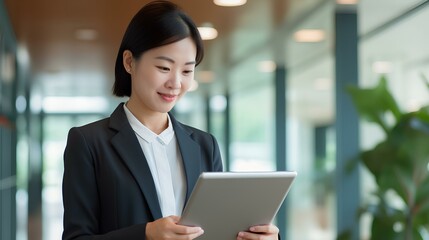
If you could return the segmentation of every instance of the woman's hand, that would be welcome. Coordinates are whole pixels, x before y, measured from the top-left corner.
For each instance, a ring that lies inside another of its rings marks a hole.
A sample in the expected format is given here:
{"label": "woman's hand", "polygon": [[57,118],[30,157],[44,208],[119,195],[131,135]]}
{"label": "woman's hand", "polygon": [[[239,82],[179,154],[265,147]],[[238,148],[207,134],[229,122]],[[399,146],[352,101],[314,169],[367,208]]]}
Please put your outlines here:
{"label": "woman's hand", "polygon": [[278,236],[279,230],[275,225],[271,224],[267,225],[263,225],[253,226],[246,232],[239,232],[237,238],[237,240],[278,240]]}
{"label": "woman's hand", "polygon": [[192,227],[177,225],[178,220],[179,221],[180,217],[176,216],[168,216],[170,217],[165,217],[152,222],[147,223],[146,228],[146,240],[162,240],[166,239],[189,240],[194,239],[203,234],[205,232],[199,227]]}

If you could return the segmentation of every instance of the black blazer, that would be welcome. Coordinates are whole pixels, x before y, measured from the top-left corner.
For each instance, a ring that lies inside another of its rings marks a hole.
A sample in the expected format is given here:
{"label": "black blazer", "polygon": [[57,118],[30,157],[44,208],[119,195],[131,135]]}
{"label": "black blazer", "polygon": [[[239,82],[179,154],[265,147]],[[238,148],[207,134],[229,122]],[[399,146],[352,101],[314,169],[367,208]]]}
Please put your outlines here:
{"label": "black blazer", "polygon": [[[72,128],[69,133],[64,155],[63,199],[64,209],[64,226],[63,239],[145,239],[145,233],[146,223],[162,217],[154,183],[148,164],[135,134],[128,121],[121,103],[110,117],[81,127]],[[186,201],[192,191],[196,181],[201,172],[212,171],[222,171],[222,163],[218,144],[212,135],[180,123],[170,116],[182,156],[187,185]]]}

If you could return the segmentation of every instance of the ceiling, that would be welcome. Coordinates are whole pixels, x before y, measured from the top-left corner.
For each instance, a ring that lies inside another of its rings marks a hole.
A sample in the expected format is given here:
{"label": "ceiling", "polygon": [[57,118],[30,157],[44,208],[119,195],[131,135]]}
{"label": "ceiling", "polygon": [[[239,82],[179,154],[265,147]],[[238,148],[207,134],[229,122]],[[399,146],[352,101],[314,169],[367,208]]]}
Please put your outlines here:
{"label": "ceiling", "polygon": [[[111,96],[111,89],[114,78],[114,63],[121,38],[130,19],[149,0],[3,0],[16,35],[19,47],[27,51],[30,60],[31,74],[36,90],[43,96]],[[296,24],[300,27],[321,28],[328,32],[329,39],[318,46],[297,44],[293,42],[286,44],[286,60],[292,68],[290,86],[293,104],[307,118],[319,121],[330,121],[334,118],[332,55],[333,33],[331,17],[332,13],[325,3],[331,0],[248,0],[246,5],[235,7],[220,7],[215,5],[212,0],[174,0],[193,18],[198,26],[209,21],[219,32],[219,38],[205,42],[206,51],[205,60],[196,70],[212,70],[220,65],[235,64],[235,58],[246,60],[254,56],[245,53],[254,51],[255,43],[262,43],[276,31],[279,25],[288,27],[292,30],[291,24]],[[407,64],[428,59],[425,49],[426,34],[418,29],[426,29],[427,16],[423,20],[419,19],[409,24],[405,21],[396,27],[382,30],[384,34],[364,39],[360,58],[362,71],[361,77],[366,81],[375,75],[371,70],[371,64],[378,60],[405,59],[401,56],[407,56]],[[358,6],[360,35],[363,36],[418,4],[427,1],[419,0],[360,0]],[[97,31],[96,40],[78,40],[75,32],[80,29],[92,29]],[[243,72],[233,74],[241,76],[242,82],[236,81],[233,85],[241,85],[247,83],[255,75],[247,68],[243,68]],[[314,90],[315,79],[331,81],[330,90],[321,92]],[[310,70],[306,64],[313,59],[320,59],[318,67]],[[317,11],[310,17],[302,18],[303,14],[317,7]],[[417,43],[416,35],[422,40]],[[225,39],[232,43],[225,44]]]}
{"label": "ceiling", "polygon": [[[102,95],[110,94],[110,89],[113,82],[113,75],[114,63],[119,45],[126,27],[132,17],[149,0],[90,0],[37,0],[4,0],[19,46],[28,51],[33,81],[42,83],[42,96],[57,95],[73,96],[77,94],[85,96]],[[261,1],[249,0],[247,4],[237,7],[221,7],[214,4],[212,0],[177,0],[173,1],[180,5],[194,20],[198,26],[208,22],[215,26],[219,32],[219,38],[225,37],[246,20],[246,16],[256,19],[254,28],[268,19],[271,22],[281,22],[288,7],[288,1],[280,0]],[[77,30],[92,29],[96,31],[96,39],[90,40],[80,40],[76,38]],[[268,5],[275,9],[269,12],[259,11],[258,5]],[[204,42],[209,53],[212,42],[218,40],[211,40]]]}

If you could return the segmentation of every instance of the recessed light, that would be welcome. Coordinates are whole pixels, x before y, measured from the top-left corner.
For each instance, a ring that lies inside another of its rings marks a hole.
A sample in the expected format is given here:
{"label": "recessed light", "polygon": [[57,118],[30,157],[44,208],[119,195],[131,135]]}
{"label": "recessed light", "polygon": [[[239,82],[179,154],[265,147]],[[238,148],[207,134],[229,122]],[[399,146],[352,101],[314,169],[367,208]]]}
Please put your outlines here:
{"label": "recessed light", "polygon": [[260,61],[258,64],[258,70],[261,72],[265,72],[267,73],[274,72],[276,68],[276,64],[275,62],[270,60],[265,60],[267,61]]}
{"label": "recessed light", "polygon": [[337,2],[336,0],[337,4],[350,5],[356,5],[358,2],[358,0],[337,0]]}
{"label": "recessed light", "polygon": [[228,7],[239,6],[246,4],[247,0],[214,0],[214,2],[216,5]]}
{"label": "recessed light", "polygon": [[98,32],[96,30],[92,29],[79,29],[75,31],[75,35],[76,39],[85,41],[89,41],[97,39],[98,35]]}
{"label": "recessed light", "polygon": [[387,61],[377,61],[373,63],[372,68],[374,73],[376,73],[383,74],[392,72],[392,67],[393,69],[392,63]]}
{"label": "recessed light", "polygon": [[303,29],[294,33],[294,38],[296,42],[320,42],[325,39],[325,33],[323,30],[317,29]]}
{"label": "recessed light", "polygon": [[210,40],[214,39],[218,36],[218,32],[217,31],[211,24],[207,23],[206,23],[199,27],[198,28],[198,29],[202,39],[205,40]]}

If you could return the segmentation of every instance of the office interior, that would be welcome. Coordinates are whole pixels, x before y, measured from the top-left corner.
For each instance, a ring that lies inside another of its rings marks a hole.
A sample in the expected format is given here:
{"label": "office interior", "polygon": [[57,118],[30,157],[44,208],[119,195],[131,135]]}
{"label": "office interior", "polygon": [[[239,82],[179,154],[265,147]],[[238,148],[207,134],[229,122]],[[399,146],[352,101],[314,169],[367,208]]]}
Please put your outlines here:
{"label": "office interior", "polygon": [[[198,26],[212,26],[218,30],[217,38],[205,40],[206,54],[202,64],[196,68],[194,87],[173,109],[173,113],[180,121],[212,133],[217,139],[221,148],[225,171],[298,171],[298,176],[275,220],[281,231],[282,239],[313,240],[331,240],[349,230],[353,239],[370,239],[371,215],[357,216],[357,210],[375,188],[373,177],[361,166],[347,172],[345,167],[350,159],[363,149],[371,148],[385,137],[381,129],[359,117],[344,87],[349,85],[372,87],[378,83],[381,76],[385,76],[390,90],[403,111],[413,111],[429,103],[428,90],[422,76],[429,76],[429,32],[426,25],[429,20],[429,0],[248,0],[244,5],[231,7],[218,6],[211,0],[176,0],[194,19]],[[142,0],[106,1],[0,0],[0,196],[1,218],[0,239],[40,239],[47,240],[60,239],[62,231],[62,205],[61,186],[63,166],[62,157],[69,129],[109,116],[118,103],[127,100],[113,97],[111,93],[116,52],[127,23],[137,10],[147,2]]]}

